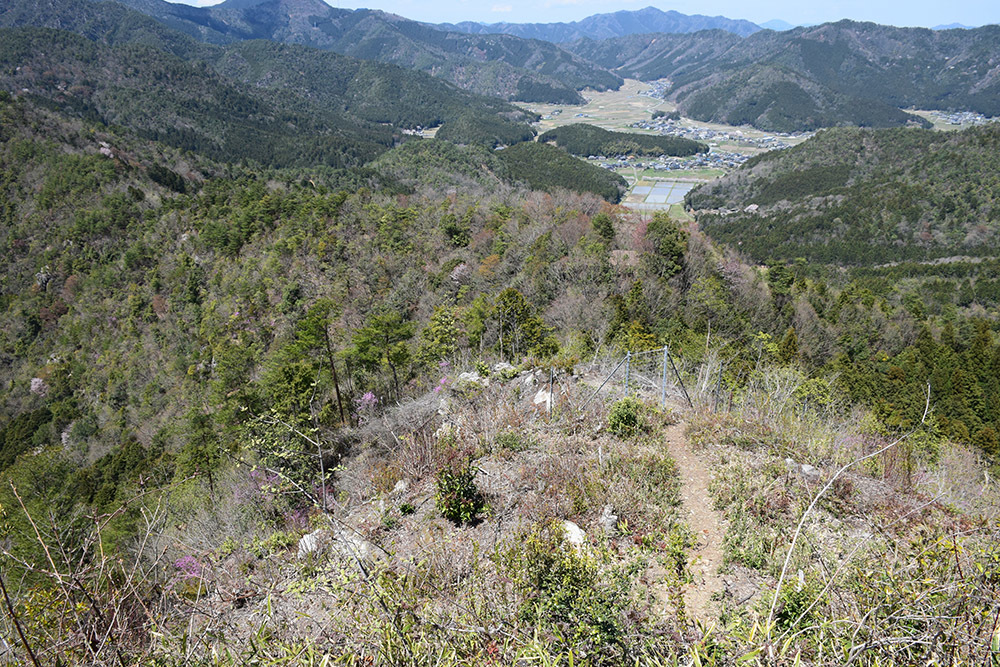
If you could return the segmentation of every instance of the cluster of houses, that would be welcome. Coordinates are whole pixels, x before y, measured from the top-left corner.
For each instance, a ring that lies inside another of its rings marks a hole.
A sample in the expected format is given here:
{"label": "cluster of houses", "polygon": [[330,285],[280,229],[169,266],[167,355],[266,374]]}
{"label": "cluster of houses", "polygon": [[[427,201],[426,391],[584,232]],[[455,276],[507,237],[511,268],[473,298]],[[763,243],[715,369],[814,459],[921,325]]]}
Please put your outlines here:
{"label": "cluster of houses", "polygon": [[676,157],[662,156],[658,158],[639,158],[632,156],[589,156],[588,160],[597,162],[606,169],[615,170],[625,168],[648,169],[667,172],[672,171],[698,169],[720,169],[729,170],[738,167],[751,156],[738,153],[712,150],[712,152],[688,157]]}
{"label": "cluster of houses", "polygon": [[941,122],[956,126],[967,125],[984,125],[988,123],[1000,121],[1000,117],[989,118],[977,112],[965,111],[949,112],[951,111],[933,111],[932,115]]}
{"label": "cluster of houses", "polygon": [[744,146],[767,150],[776,150],[788,148],[792,145],[785,140],[795,140],[808,138],[812,133],[793,134],[779,133],[759,137],[748,135],[740,130],[717,130],[712,128],[687,126],[676,120],[663,118],[636,121],[630,127],[647,130],[654,131],[662,135],[671,135],[710,143],[729,142]]}

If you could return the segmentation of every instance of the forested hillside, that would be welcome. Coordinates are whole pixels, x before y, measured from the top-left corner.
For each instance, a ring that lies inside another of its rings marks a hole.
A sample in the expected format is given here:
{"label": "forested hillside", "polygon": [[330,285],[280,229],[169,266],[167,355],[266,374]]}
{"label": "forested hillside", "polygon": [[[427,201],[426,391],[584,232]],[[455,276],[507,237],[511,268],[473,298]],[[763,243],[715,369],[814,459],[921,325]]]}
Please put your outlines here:
{"label": "forested hillside", "polygon": [[686,138],[611,131],[585,123],[576,123],[544,132],[537,140],[546,143],[550,142],[574,155],[586,157],[596,155],[690,156],[699,153],[707,153],[709,148],[706,144]]}
{"label": "forested hillside", "polygon": [[969,109],[991,116],[1000,114],[1000,88],[994,76],[992,57],[1000,43],[1000,27],[988,26],[972,30],[929,30],[844,21],[782,32],[760,31],[742,39],[728,32],[708,31],[687,35],[646,34],[603,40],[582,40],[570,46],[575,53],[625,76],[645,80],[670,79],[669,95],[684,114],[696,119],[750,125],[774,131],[790,131],[842,125],[887,127],[924,122],[900,109]]}
{"label": "forested hillside", "polygon": [[892,130],[833,129],[822,132],[809,141],[785,152],[765,154],[749,161],[743,169],[689,194],[688,205],[705,212],[699,216],[700,225],[713,237],[739,247],[757,260],[772,258],[787,261],[803,256],[808,262],[867,266],[909,260],[928,260],[958,255],[994,256],[1000,227],[1000,185],[997,156],[1000,145],[1000,127],[993,124],[956,133],[898,129]]}
{"label": "forested hillside", "polygon": [[[55,107],[107,123],[130,127],[150,138],[221,159],[251,159],[267,165],[359,165],[404,139],[400,129],[437,125],[453,121],[460,125],[501,123],[519,139],[532,137],[531,128],[516,121],[526,119],[526,114],[500,100],[472,95],[431,77],[389,65],[366,62],[324,52],[266,42],[244,42],[226,48],[203,47],[183,58],[140,43],[126,42],[113,47],[56,29],[19,28],[2,30],[0,87],[45,100]],[[469,131],[455,131],[455,140],[470,142],[485,140]]]}

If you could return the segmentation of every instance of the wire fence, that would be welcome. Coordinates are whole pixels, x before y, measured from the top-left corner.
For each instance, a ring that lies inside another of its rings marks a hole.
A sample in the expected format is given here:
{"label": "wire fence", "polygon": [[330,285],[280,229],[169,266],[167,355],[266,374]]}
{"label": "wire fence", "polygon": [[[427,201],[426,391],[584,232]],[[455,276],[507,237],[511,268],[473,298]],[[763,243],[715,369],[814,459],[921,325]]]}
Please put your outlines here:
{"label": "wire fence", "polygon": [[[613,359],[609,371],[606,363],[596,362],[592,365],[591,371],[601,377],[600,385],[578,406],[581,411],[604,391],[605,393],[629,395],[638,394],[657,400],[665,407],[669,399],[682,400],[691,408],[696,404],[688,390],[689,385],[697,379],[698,369],[690,367],[681,360],[672,355],[668,346],[651,350],[629,351],[622,357]],[[717,382],[721,384],[721,371]]]}

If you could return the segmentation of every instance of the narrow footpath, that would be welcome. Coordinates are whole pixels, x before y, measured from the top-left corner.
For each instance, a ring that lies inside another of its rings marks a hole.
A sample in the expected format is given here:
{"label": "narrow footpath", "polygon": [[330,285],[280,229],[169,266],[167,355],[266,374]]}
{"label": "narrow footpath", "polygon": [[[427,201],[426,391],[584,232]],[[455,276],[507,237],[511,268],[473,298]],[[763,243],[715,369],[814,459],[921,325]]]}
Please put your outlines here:
{"label": "narrow footpath", "polygon": [[686,423],[680,422],[668,427],[664,433],[669,453],[678,465],[681,485],[680,492],[689,525],[695,536],[696,543],[690,555],[689,568],[694,582],[685,586],[683,592],[686,615],[690,622],[699,619],[706,623],[710,623],[718,619],[719,605],[710,598],[723,590],[723,581],[718,571],[724,561],[722,548],[725,526],[721,516],[714,509],[709,487],[712,478],[707,465],[693,450],[685,434]]}

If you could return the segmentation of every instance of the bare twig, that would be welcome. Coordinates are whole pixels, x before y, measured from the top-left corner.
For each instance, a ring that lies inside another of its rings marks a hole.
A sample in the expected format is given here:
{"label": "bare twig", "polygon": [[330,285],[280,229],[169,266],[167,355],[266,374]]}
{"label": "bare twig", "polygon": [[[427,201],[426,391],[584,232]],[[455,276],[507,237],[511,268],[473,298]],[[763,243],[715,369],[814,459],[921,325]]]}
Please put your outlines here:
{"label": "bare twig", "polygon": [[[770,639],[773,625],[772,623],[777,603],[787,572],[795,546],[804,525],[809,515],[822,496],[828,491],[839,476],[853,466],[867,459],[872,458],[892,448],[914,433],[917,429],[915,428],[894,441],[876,451],[847,463],[836,472],[827,483],[816,495],[802,516],[797,526],[785,558],[782,570],[773,595],[766,624],[768,640]],[[929,410],[931,386],[928,382],[927,389],[927,395],[924,412],[921,419],[920,424],[924,424]]]}

